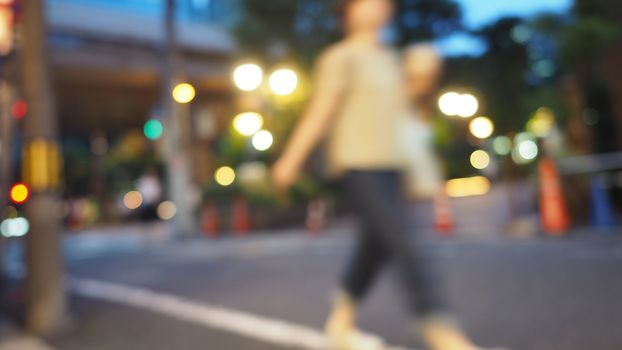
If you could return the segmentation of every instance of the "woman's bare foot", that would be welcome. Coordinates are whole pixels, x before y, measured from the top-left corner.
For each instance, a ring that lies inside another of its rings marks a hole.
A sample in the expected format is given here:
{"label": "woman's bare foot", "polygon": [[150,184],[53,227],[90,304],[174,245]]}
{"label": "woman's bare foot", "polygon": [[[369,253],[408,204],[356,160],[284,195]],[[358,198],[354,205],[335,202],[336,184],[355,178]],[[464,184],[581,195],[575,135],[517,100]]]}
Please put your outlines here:
{"label": "woman's bare foot", "polygon": [[424,340],[431,350],[484,350],[474,345],[464,332],[450,322],[445,322],[441,320],[430,320],[423,322],[420,329]]}
{"label": "woman's bare foot", "polygon": [[357,313],[356,303],[345,293],[342,292],[337,295],[330,315],[327,321],[325,329],[327,334],[331,335],[350,332],[355,330],[355,325]]}
{"label": "woman's bare foot", "polygon": [[337,350],[380,350],[384,348],[382,340],[362,333],[356,329],[356,325],[357,309],[356,304],[346,293],[340,293],[337,297],[325,328],[332,349]]}

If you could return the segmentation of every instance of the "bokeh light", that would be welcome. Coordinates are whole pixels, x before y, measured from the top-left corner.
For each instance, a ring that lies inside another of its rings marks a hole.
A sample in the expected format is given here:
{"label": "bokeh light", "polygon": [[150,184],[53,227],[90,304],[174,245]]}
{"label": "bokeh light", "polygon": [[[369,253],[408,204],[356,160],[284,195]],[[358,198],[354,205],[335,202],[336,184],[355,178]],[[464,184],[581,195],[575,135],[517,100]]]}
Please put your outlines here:
{"label": "bokeh light", "polygon": [[148,121],[147,121],[144,126],[144,133],[146,138],[153,141],[157,140],[163,136],[164,130],[163,123],[156,119],[152,119]]}
{"label": "bokeh light", "polygon": [[25,236],[30,230],[30,225],[29,221],[25,218],[21,217],[11,218],[6,219],[0,223],[0,233],[3,237],[8,238],[12,237],[16,238]]}
{"label": "bokeh light", "polygon": [[289,69],[280,69],[271,74],[269,82],[271,88],[274,93],[278,95],[285,96],[292,94],[296,89],[298,85],[298,76],[293,70]]}
{"label": "bokeh light", "polygon": [[537,157],[539,153],[539,149],[536,140],[535,136],[527,132],[523,132],[516,135],[514,139],[514,148],[512,152],[512,160],[516,163],[522,165],[530,163],[534,161]]}
{"label": "bokeh light", "polygon": [[264,130],[263,130],[255,134],[252,140],[252,144],[255,149],[259,151],[265,151],[269,149],[272,145],[274,141],[273,135],[268,131]]}
{"label": "bokeh light", "polygon": [[446,191],[449,196],[453,198],[459,198],[484,195],[490,192],[491,186],[490,180],[483,176],[473,177],[449,180],[446,185]]}
{"label": "bokeh light", "polygon": [[517,148],[518,152],[518,154],[522,159],[530,161],[536,159],[539,153],[539,149],[536,143],[532,140],[525,140],[518,144]]}
{"label": "bokeh light", "polygon": [[476,97],[470,94],[462,94],[459,100],[458,116],[465,118],[469,118],[473,116],[478,112],[479,108],[479,102]]}
{"label": "bokeh light", "polygon": [[543,107],[538,109],[534,115],[529,121],[527,125],[527,131],[539,137],[547,137],[552,131],[555,126],[555,116],[554,112],[550,109],[546,107]]}
{"label": "bokeh light", "polygon": [[485,117],[479,117],[472,120],[469,124],[469,129],[472,135],[479,139],[486,139],[493,135],[495,129],[494,124],[489,118]]}
{"label": "bokeh light", "polygon": [[237,67],[234,71],[233,76],[233,80],[235,84],[240,90],[247,91],[252,91],[257,89],[262,84],[263,78],[263,71],[258,65],[254,64],[244,64]]}
{"label": "bokeh light", "polygon": [[126,208],[133,210],[137,209],[141,206],[143,202],[143,198],[139,191],[131,191],[127,193],[126,193],[123,199],[123,202]]}
{"label": "bokeh light", "polygon": [[236,176],[235,170],[233,168],[226,166],[225,166],[218,168],[215,174],[215,180],[219,185],[224,186],[229,186],[233,184],[235,182]]}
{"label": "bokeh light", "polygon": [[174,218],[177,213],[177,208],[176,204],[170,201],[165,201],[161,203],[160,203],[157,208],[157,214],[160,219],[165,221]]}
{"label": "bokeh light", "polygon": [[478,150],[474,152],[473,152],[470,158],[471,165],[476,169],[480,170],[484,170],[485,169],[490,165],[491,159],[488,153],[482,150]]}
{"label": "bokeh light", "polygon": [[439,108],[446,116],[459,116],[465,118],[469,118],[475,115],[479,109],[479,102],[476,97],[471,94],[460,94],[456,92],[447,92],[440,97],[439,102]]}
{"label": "bokeh light", "polygon": [[24,118],[28,112],[28,105],[26,101],[24,100],[17,100],[12,104],[11,109],[11,114],[15,119],[19,120]]}
{"label": "bokeh light", "polygon": [[459,106],[460,94],[453,92],[449,92],[442,95],[439,100],[439,108],[445,115],[450,116],[457,116],[459,112]]}
{"label": "bokeh light", "polygon": [[492,144],[493,149],[496,154],[503,156],[505,156],[511,153],[512,149],[512,142],[510,138],[506,136],[499,136],[494,139],[494,140]]}
{"label": "bokeh light", "polygon": [[175,101],[181,104],[186,104],[191,102],[195,98],[196,94],[195,88],[191,84],[185,83],[181,83],[176,86],[173,90],[173,97]]}
{"label": "bokeh light", "polygon": [[30,190],[26,184],[22,183],[18,183],[18,184],[13,185],[10,190],[10,200],[16,204],[21,204],[27,201],[30,195]]}
{"label": "bokeh light", "polygon": [[245,136],[249,136],[253,135],[259,131],[262,127],[264,123],[263,117],[258,113],[250,112],[246,112],[237,115],[234,119],[233,124],[235,130],[239,133]]}
{"label": "bokeh light", "polygon": [[248,162],[241,164],[237,171],[237,177],[240,182],[245,185],[253,185],[258,186],[265,182],[269,177],[269,170],[268,166],[264,163],[259,161],[254,161],[252,162]]}

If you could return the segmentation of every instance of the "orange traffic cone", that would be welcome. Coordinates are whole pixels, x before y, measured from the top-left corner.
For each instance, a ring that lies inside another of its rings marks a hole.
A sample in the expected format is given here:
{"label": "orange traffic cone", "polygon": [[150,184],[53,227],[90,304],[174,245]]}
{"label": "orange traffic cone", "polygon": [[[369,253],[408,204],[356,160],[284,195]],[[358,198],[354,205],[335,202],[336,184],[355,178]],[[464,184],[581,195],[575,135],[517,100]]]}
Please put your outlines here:
{"label": "orange traffic cone", "polygon": [[204,206],[201,217],[201,225],[204,235],[209,238],[214,238],[218,235],[219,227],[219,220],[217,207],[213,203],[209,203]]}
{"label": "orange traffic cone", "polygon": [[250,228],[250,213],[247,201],[242,198],[238,198],[233,202],[232,209],[232,216],[231,218],[232,222],[232,226],[234,233],[241,236],[245,235],[249,232]]}
{"label": "orange traffic cone", "polygon": [[436,196],[434,201],[435,205],[434,207],[435,215],[435,224],[436,230],[439,234],[443,236],[447,236],[453,233],[455,225],[453,216],[453,212],[451,208],[451,204],[449,198],[446,193],[443,192]]}
{"label": "orange traffic cone", "polygon": [[562,236],[568,230],[570,225],[568,213],[564,198],[560,177],[556,166],[552,159],[545,157],[539,162],[540,192],[540,209],[542,229],[547,233],[554,236]]}

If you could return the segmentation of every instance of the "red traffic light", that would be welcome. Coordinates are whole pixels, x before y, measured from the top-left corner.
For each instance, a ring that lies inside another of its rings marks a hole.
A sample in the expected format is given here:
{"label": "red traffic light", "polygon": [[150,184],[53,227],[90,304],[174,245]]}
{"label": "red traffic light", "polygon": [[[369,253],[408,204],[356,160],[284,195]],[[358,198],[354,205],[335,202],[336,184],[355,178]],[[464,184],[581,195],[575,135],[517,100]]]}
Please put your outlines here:
{"label": "red traffic light", "polygon": [[10,200],[16,204],[22,204],[26,202],[29,198],[30,196],[30,190],[28,186],[26,184],[22,183],[18,183],[14,185],[13,185],[10,190]]}
{"label": "red traffic light", "polygon": [[11,107],[11,113],[14,118],[18,120],[24,118],[26,115],[28,111],[28,104],[23,100],[17,100],[19,101],[15,101]]}

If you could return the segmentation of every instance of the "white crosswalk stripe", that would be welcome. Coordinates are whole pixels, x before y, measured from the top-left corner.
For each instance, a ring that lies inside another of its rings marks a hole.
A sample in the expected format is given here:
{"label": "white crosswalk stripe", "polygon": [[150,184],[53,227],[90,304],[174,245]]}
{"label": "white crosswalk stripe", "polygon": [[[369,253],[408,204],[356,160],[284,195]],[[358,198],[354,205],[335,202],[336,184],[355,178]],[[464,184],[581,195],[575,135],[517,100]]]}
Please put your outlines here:
{"label": "white crosswalk stripe", "polygon": [[[306,326],[294,324],[287,321],[259,316],[244,312],[200,303],[173,295],[148,290],[130,286],[101,281],[85,279],[71,279],[71,286],[74,293],[82,297],[116,303],[168,316],[183,321],[274,345],[278,346],[309,350],[325,350],[329,348],[327,339],[322,332]],[[403,348],[392,347],[386,350],[407,350]]]}

